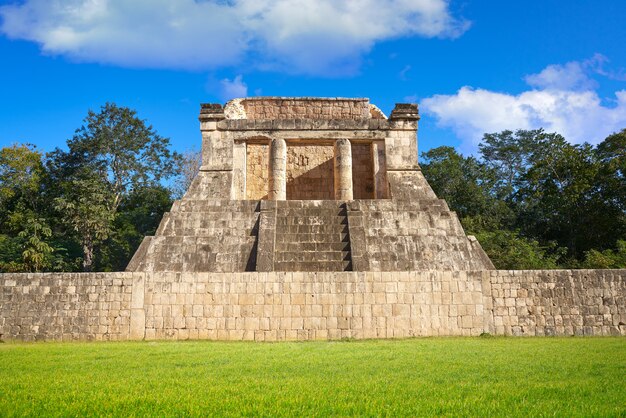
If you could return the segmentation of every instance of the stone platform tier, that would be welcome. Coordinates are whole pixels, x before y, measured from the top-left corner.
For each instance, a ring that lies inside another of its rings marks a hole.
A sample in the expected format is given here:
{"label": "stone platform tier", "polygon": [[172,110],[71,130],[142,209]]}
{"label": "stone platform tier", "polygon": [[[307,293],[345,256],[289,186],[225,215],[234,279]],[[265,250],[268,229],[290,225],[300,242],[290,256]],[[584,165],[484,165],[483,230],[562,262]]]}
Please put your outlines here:
{"label": "stone platform tier", "polygon": [[259,216],[259,201],[240,201],[198,200],[184,199],[173,204],[170,212],[165,214],[154,236],[145,238],[128,266],[126,271],[202,271],[221,272],[254,271],[256,262],[256,250]]}
{"label": "stone platform tier", "polygon": [[165,215],[154,237],[146,237],[126,271],[201,272],[285,271],[396,271],[419,270],[483,270],[494,269],[492,264],[476,240],[466,236],[456,215],[443,200],[433,198],[414,201],[396,200],[356,200],[345,202],[333,200],[286,201],[214,200],[185,199],[175,202],[170,212]]}
{"label": "stone platform tier", "polygon": [[[358,271],[459,270],[494,269],[493,265],[474,236],[467,237],[455,212],[450,211],[444,199],[423,199],[415,201],[391,200],[369,200],[348,202],[348,214],[351,232],[356,236],[361,230],[364,235],[364,245],[362,261]],[[362,254],[352,254],[356,257]]]}

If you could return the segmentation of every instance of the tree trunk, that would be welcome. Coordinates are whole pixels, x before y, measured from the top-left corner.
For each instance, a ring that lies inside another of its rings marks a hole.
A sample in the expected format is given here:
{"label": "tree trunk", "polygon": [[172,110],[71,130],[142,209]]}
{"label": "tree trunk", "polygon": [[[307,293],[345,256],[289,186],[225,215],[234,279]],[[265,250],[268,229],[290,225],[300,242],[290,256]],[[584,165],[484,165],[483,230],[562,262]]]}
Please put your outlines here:
{"label": "tree trunk", "polygon": [[93,244],[89,241],[83,243],[83,271],[88,272],[92,271],[93,267]]}

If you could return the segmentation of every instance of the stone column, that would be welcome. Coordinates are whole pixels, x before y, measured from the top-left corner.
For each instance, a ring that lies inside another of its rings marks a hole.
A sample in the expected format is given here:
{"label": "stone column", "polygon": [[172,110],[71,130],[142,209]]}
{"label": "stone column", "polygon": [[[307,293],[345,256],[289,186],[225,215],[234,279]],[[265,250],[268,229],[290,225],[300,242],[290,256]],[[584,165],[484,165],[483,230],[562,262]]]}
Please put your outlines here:
{"label": "stone column", "polygon": [[351,142],[347,139],[338,139],[334,145],[334,185],[335,199],[344,201],[349,200],[353,200],[352,163]]}
{"label": "stone column", "polygon": [[280,138],[273,138],[270,144],[269,157],[269,179],[268,200],[286,200],[286,174],[287,152],[287,148],[285,140]]}
{"label": "stone column", "polygon": [[375,199],[384,199],[388,198],[388,189],[386,172],[385,151],[385,145],[383,141],[374,141],[371,146],[372,151],[373,171],[374,184],[375,194],[374,192]]}
{"label": "stone column", "polygon": [[247,154],[247,144],[244,142],[235,142],[233,148],[233,184],[231,196],[231,199],[236,200],[242,200],[246,199],[246,172],[247,166],[246,162]]}

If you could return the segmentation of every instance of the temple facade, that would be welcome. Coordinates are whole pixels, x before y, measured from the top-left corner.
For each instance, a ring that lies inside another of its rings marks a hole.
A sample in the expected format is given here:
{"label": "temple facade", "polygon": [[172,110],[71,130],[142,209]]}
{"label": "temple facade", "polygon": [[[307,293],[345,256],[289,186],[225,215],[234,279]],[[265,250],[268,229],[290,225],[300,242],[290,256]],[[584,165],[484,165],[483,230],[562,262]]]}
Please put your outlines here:
{"label": "temple facade", "polygon": [[418,107],[414,104],[397,104],[388,118],[366,99],[260,97],[233,100],[225,104],[202,104],[199,118],[202,137],[202,166],[186,194],[164,217],[154,237],[146,238],[128,267],[129,271],[234,272],[241,271],[398,271],[421,270],[492,270],[492,264],[476,240],[466,236],[455,213],[450,211],[444,201],[437,198],[420,171],[417,158]]}

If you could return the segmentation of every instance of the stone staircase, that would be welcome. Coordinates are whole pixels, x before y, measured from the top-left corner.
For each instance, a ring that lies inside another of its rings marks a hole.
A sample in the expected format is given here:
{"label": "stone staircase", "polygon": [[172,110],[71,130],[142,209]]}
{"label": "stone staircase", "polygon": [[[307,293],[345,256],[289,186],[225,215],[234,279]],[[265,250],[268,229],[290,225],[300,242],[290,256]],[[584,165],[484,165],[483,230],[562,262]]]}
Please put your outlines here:
{"label": "stone staircase", "polygon": [[348,271],[352,270],[346,203],[331,200],[319,201],[285,201],[277,202],[276,213],[276,225],[274,255],[274,271]]}
{"label": "stone staircase", "polygon": [[213,200],[202,200],[184,199],[174,202],[170,212],[165,214],[154,237],[146,237],[128,266],[126,271],[210,271],[221,272],[254,271],[256,266],[256,250],[259,222],[259,201]]}

